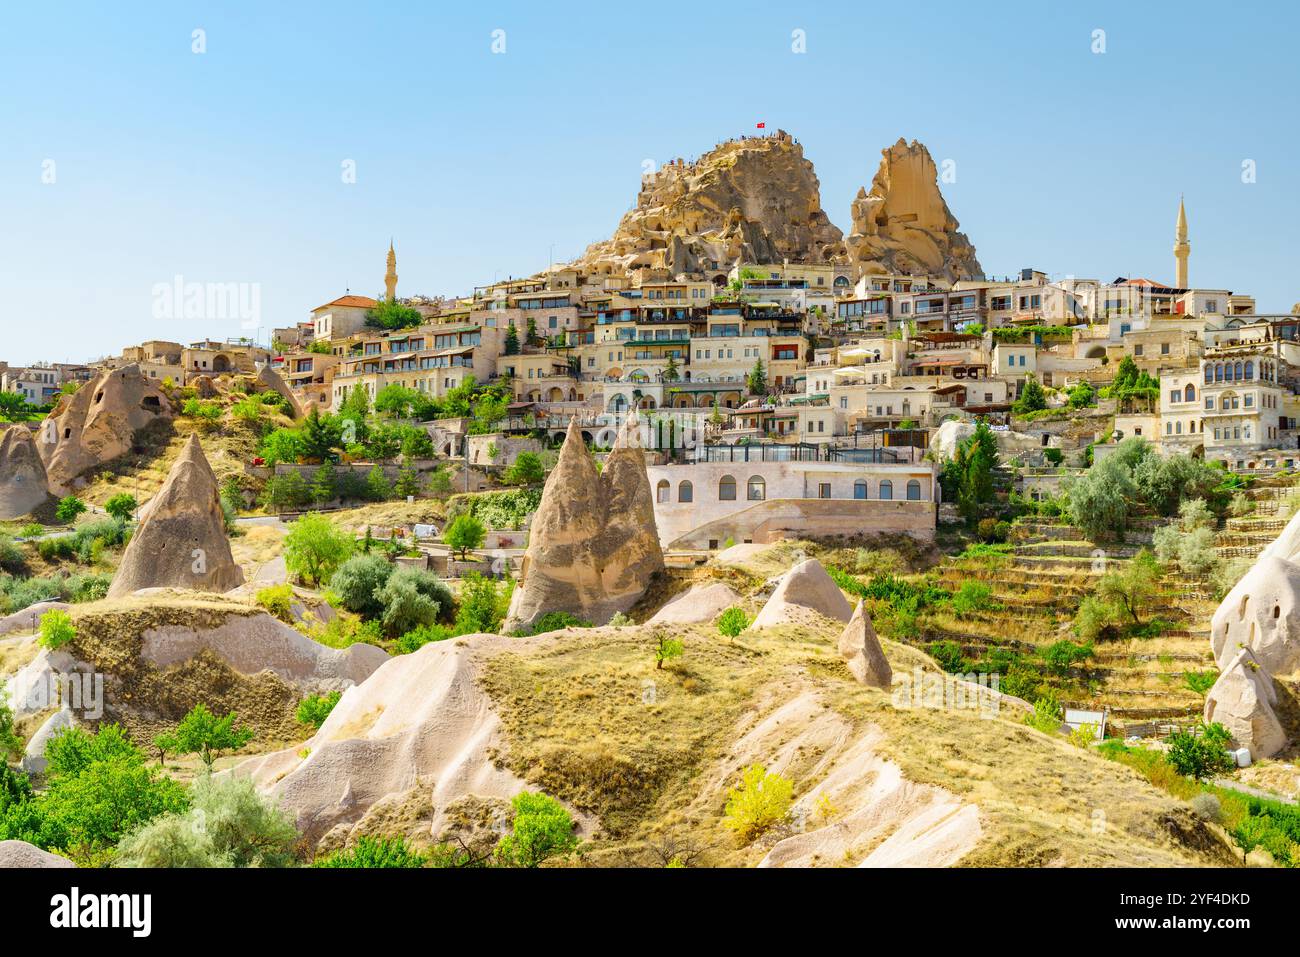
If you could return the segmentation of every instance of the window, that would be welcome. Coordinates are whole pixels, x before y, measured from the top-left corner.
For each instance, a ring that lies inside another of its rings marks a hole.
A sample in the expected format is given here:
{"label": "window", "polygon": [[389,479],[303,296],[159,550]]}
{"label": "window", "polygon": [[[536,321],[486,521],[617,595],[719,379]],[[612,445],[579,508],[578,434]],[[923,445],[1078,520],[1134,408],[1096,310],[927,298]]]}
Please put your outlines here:
{"label": "window", "polygon": [[678,487],[678,503],[684,503],[693,502],[693,484],[689,481],[681,481]]}
{"label": "window", "polygon": [[866,480],[860,480],[854,482],[854,498],[860,500],[864,500],[868,498],[868,484]]}
{"label": "window", "polygon": [[819,498],[824,499],[831,499],[831,483],[819,483]]}
{"label": "window", "polygon": [[765,499],[765,480],[760,476],[753,476],[748,480],[747,487],[747,499],[751,501],[761,501]]}
{"label": "window", "polygon": [[1196,395],[1195,390],[1193,385],[1189,383],[1184,390],[1184,401],[1189,402],[1195,401]]}
{"label": "window", "polygon": [[670,483],[666,480],[661,480],[657,483],[656,490],[656,501],[659,503],[668,503],[670,500]]}
{"label": "window", "polygon": [[720,501],[736,501],[737,490],[735,478],[729,475],[724,475],[719,482],[719,487],[718,496]]}
{"label": "window", "polygon": [[893,489],[892,480],[882,480],[879,486],[879,498],[882,500],[893,500]]}
{"label": "window", "polygon": [[909,480],[906,486],[906,498],[910,501],[921,501],[921,488],[919,480]]}
{"label": "window", "polygon": [[1139,357],[1143,356],[1144,352],[1144,346],[1141,344],[1136,344],[1134,347],[1134,356]]}

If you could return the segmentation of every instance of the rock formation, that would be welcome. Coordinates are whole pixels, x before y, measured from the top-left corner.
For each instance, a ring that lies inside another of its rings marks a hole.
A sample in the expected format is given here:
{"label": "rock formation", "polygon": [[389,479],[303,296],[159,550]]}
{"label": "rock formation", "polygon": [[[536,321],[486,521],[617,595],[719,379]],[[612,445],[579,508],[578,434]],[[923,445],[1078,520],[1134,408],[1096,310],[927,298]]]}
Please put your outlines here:
{"label": "rock formation", "polygon": [[257,388],[261,391],[274,391],[288,402],[291,416],[296,419],[302,416],[303,410],[297,397],[283,379],[270,365],[266,364],[259,369],[254,381]]}
{"label": "rock formation", "polygon": [[399,797],[424,785],[432,789],[423,803],[440,816],[451,803],[468,795],[508,798],[526,788],[526,783],[500,766],[495,750],[502,746],[500,721],[479,681],[473,647],[494,637],[472,634],[450,642],[431,643],[412,654],[399,656],[385,663],[366,682],[347,691],[316,734],[305,744],[240,763],[232,773],[248,776],[297,818],[298,827],[313,845],[333,829],[351,830],[375,804]]}
{"label": "rock formation", "polygon": [[851,261],[862,265],[866,272],[926,274],[951,280],[983,277],[983,271],[975,256],[975,250],[966,235],[957,231],[959,225],[940,192],[936,165],[925,146],[914,140],[909,146],[903,138],[882,152],[882,161],[869,190],[861,189],[851,206],[852,231],[845,241]]}
{"label": "rock formation", "polygon": [[147,587],[174,587],[223,593],[242,584],[244,575],[234,561],[227,537],[217,481],[208,463],[196,434],[192,434],[156,496],[151,500],[149,510],[132,537],[109,590],[109,597],[118,597]]}
{"label": "rock formation", "polygon": [[24,425],[12,425],[4,429],[0,441],[0,520],[13,520],[29,514],[49,499],[46,472],[31,431]]}
{"label": "rock formation", "polygon": [[1292,520],[1225,597],[1211,619],[1210,645],[1221,674],[1207,695],[1204,712],[1205,720],[1221,722],[1230,732],[1236,745],[1247,748],[1254,760],[1272,756],[1286,746],[1289,734],[1277,712],[1279,692],[1275,679],[1300,674],[1300,563],[1295,562],[1300,545],[1300,515]]}
{"label": "rock formation", "polygon": [[814,614],[847,623],[853,615],[853,608],[821,564],[816,559],[807,559],[796,565],[782,577],[776,588],[749,627],[755,629],[804,622]]}
{"label": "rock formation", "polygon": [[674,161],[645,176],[634,208],[625,214],[611,239],[591,245],[576,265],[585,271],[615,273],[643,266],[666,269],[672,273],[726,271],[738,260],[760,263],[829,261],[843,252],[842,233],[830,221],[821,206],[818,181],[811,162],[804,158],[802,147],[782,130],[773,135],[726,141],[694,162]]}
{"label": "rock formation", "polygon": [[530,532],[520,578],[513,595],[504,631],[528,628],[548,612],[565,612],[602,625],[614,614],[630,608],[644,592],[653,574],[663,569],[663,557],[656,530],[651,493],[635,416],[629,416],[600,473],[585,446],[576,419],[572,420],[555,468],[548,478]]}
{"label": "rock formation", "polygon": [[859,600],[848,625],[839,637],[838,650],[854,677],[862,684],[888,690],[892,683],[892,669],[884,653],[869,616],[865,611],[863,602]]}
{"label": "rock formation", "polygon": [[725,583],[716,581],[694,585],[668,602],[649,620],[647,624],[693,624],[710,622],[724,611],[739,601],[739,596]]}
{"label": "rock formation", "polygon": [[1273,708],[1278,702],[1273,680],[1248,648],[1242,648],[1233,658],[1207,694],[1204,712],[1204,721],[1222,723],[1237,744],[1248,749],[1254,759],[1273,756],[1287,744],[1287,736]]}
{"label": "rock formation", "polygon": [[82,474],[130,451],[136,434],[156,422],[170,418],[173,413],[170,403],[156,383],[142,373],[138,365],[130,364],[118,369],[103,372],[95,379],[82,385],[74,394],[62,398],[43,425],[37,447],[45,466],[50,492],[59,496],[70,494]]}

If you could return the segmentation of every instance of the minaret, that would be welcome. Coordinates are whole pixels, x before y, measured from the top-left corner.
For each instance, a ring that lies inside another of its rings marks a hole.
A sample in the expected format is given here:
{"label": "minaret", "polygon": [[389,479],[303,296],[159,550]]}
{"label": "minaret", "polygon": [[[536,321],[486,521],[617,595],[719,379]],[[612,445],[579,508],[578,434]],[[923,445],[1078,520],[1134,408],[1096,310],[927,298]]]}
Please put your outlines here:
{"label": "minaret", "polygon": [[390,301],[394,301],[396,297],[396,289],[398,278],[396,271],[396,262],[395,251],[392,242],[390,238],[390,248],[387,255],[387,267],[385,277],[386,298]]}
{"label": "minaret", "polygon": [[1190,245],[1188,241],[1188,230],[1185,209],[1181,195],[1176,228],[1176,240],[1173,249],[1176,260],[1176,268],[1175,287],[1182,289],[1189,288],[1188,279],[1188,259],[1190,251]]}

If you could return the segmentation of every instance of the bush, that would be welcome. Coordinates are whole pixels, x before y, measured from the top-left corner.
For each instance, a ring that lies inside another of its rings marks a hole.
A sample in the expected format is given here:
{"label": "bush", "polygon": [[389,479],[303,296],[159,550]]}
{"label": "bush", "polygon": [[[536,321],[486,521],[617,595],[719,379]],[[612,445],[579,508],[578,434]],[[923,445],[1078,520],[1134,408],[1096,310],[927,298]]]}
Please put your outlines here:
{"label": "bush", "polygon": [[787,820],[792,804],[793,782],[775,773],[769,774],[763,765],[754,764],[744,770],[740,787],[732,789],[727,795],[723,825],[733,831],[742,843],[750,843],[769,829]]}
{"label": "bush", "polygon": [[1167,759],[1178,773],[1199,781],[1232,770],[1235,764],[1225,747],[1229,739],[1228,733],[1220,723],[1206,725],[1198,725],[1199,735],[1189,731],[1180,731],[1166,738],[1168,744]]}
{"label": "bush", "polygon": [[338,568],[354,552],[355,540],[352,534],[335,528],[328,518],[317,513],[309,513],[296,520],[284,541],[284,553],[287,570],[309,584],[319,584],[330,578]]}
{"label": "bush", "polygon": [[338,595],[344,608],[366,618],[375,618],[383,614],[384,605],[379,595],[393,573],[395,567],[386,559],[376,554],[355,554],[344,562],[331,577],[329,586],[331,591]]}
{"label": "bush", "polygon": [[717,627],[720,634],[732,638],[736,637],[750,625],[750,619],[743,609],[737,606],[731,606],[724,611],[719,618]]}
{"label": "bush", "polygon": [[992,599],[992,588],[986,583],[973,580],[966,580],[951,597],[950,604],[954,613],[959,616],[964,616],[998,607],[998,603]]}
{"label": "bush", "polygon": [[594,623],[577,617],[569,612],[550,612],[538,619],[532,629],[532,634],[541,634],[571,628],[592,628]]}
{"label": "bush", "polygon": [[504,472],[504,477],[506,482],[517,485],[537,485],[545,482],[545,470],[540,457],[535,452],[520,452],[512,466]]}
{"label": "bush", "polygon": [[451,628],[444,625],[433,624],[431,625],[422,625],[402,635],[396,642],[395,649],[398,654],[411,654],[430,643],[445,640],[454,636]]}
{"label": "bush", "polygon": [[1186,672],[1184,677],[1188,688],[1198,694],[1205,695],[1217,680],[1219,674],[1214,668],[1205,671],[1195,672]]}
{"label": "bush", "polygon": [[235,727],[236,714],[231,712],[219,718],[210,712],[204,704],[200,703],[193,708],[177,726],[173,735],[175,752],[179,754],[197,754],[210,773],[216,759],[222,751],[239,749],[254,737],[251,729]]}
{"label": "bush", "polygon": [[447,618],[453,611],[451,593],[442,582],[430,573],[411,568],[396,568],[376,594],[382,607],[381,620],[384,633],[394,638],[409,632],[422,625],[432,625],[438,620],[440,613]]}
{"label": "bush", "polygon": [[495,633],[506,613],[499,590],[495,582],[476,573],[466,575],[461,587],[459,608],[456,620],[456,630],[457,634],[486,633]]}
{"label": "bush", "polygon": [[292,605],[295,597],[292,587],[287,582],[279,585],[270,586],[257,592],[255,597],[256,603],[278,619],[289,624],[293,624]]}
{"label": "bush", "polygon": [[579,842],[574,832],[574,823],[569,813],[559,802],[544,794],[533,792],[522,792],[513,798],[514,819],[511,833],[501,839],[496,849],[496,858],[501,864],[514,867],[534,868],[553,857],[570,855],[578,849]]}
{"label": "bush", "polygon": [[1063,710],[1055,694],[1049,691],[1034,702],[1034,713],[1025,716],[1025,723],[1044,733],[1051,734],[1056,734],[1059,730],[1063,720]]}
{"label": "bush", "polygon": [[1222,809],[1220,799],[1215,795],[1207,792],[1203,792],[1192,799],[1191,804],[1193,810],[1202,820],[1212,823],[1220,823],[1222,816]]}
{"label": "bush", "polygon": [[426,856],[408,846],[403,838],[375,838],[364,836],[350,849],[336,851],[316,861],[312,866],[320,868],[395,868],[408,869],[426,867],[429,861]]}
{"label": "bush", "polygon": [[341,692],[333,691],[323,695],[313,694],[302,700],[299,705],[296,714],[297,719],[301,724],[310,725],[318,731],[341,698]]}
{"label": "bush", "polygon": [[943,671],[953,674],[966,674],[973,670],[972,662],[965,656],[962,646],[958,642],[951,640],[929,642],[926,649]]}
{"label": "bush", "polygon": [[75,639],[77,633],[70,616],[67,612],[54,608],[43,615],[40,622],[40,635],[39,642],[41,646],[49,650],[55,650],[67,644]]}
{"label": "bush", "polygon": [[1091,644],[1079,645],[1065,638],[1051,645],[1042,651],[1042,658],[1047,669],[1051,673],[1060,677],[1064,677],[1068,675],[1071,668],[1077,663],[1087,660],[1093,654],[1093,648]]}
{"label": "bush", "polygon": [[201,775],[193,783],[191,789],[192,806],[188,812],[165,814],[131,833],[122,840],[114,860],[115,867],[193,867],[212,868],[285,867],[292,863],[299,835],[290,816],[258,793],[252,781],[246,777]]}

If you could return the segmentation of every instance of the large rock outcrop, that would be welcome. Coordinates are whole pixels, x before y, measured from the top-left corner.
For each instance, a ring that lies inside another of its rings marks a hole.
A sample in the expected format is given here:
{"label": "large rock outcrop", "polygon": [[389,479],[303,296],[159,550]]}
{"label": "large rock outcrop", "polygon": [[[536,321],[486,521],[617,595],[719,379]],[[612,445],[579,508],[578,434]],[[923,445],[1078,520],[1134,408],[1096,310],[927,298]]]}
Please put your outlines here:
{"label": "large rock outcrop", "polygon": [[1272,678],[1247,648],[1242,648],[1223,671],[1207,694],[1204,712],[1204,721],[1221,723],[1227,729],[1235,743],[1248,749],[1254,759],[1269,757],[1281,750],[1287,743],[1286,733],[1274,709],[1277,702],[1277,692]]}
{"label": "large rock outcrop", "polygon": [[750,626],[754,630],[789,624],[806,623],[817,615],[847,623],[853,615],[853,608],[820,562],[814,559],[807,559],[794,566],[780,580],[776,588]]}
{"label": "large rock outcrop", "polygon": [[726,141],[692,163],[676,160],[645,176],[634,208],[625,214],[611,239],[591,245],[576,265],[587,271],[617,273],[639,267],[668,269],[671,273],[725,271],[738,260],[757,263],[829,261],[843,252],[841,231],[831,223],[821,205],[818,180],[800,145],[782,130],[773,135]]}
{"label": "large rock outcrop", "polygon": [[50,491],[57,496],[71,494],[80,476],[130,451],[137,433],[157,422],[169,419],[174,414],[170,402],[155,382],[142,373],[138,365],[130,364],[117,369],[103,372],[95,379],[82,385],[73,395],[63,397],[42,426],[42,435],[37,447],[45,466]]}
{"label": "large rock outcrop", "polygon": [[571,423],[555,468],[548,478],[530,530],[529,543],[504,627],[506,631],[528,628],[548,612],[567,612],[600,625],[631,606],[642,596],[653,574],[663,569],[663,557],[656,529],[651,493],[636,418],[630,415],[600,473],[586,448],[576,418]]}
{"label": "large rock outcrop", "polygon": [[29,514],[46,502],[49,497],[45,467],[36,446],[32,431],[22,425],[10,425],[0,436],[0,520],[13,520]]}
{"label": "large rock outcrop", "polygon": [[70,860],[48,852],[26,842],[15,840],[0,841],[0,869],[17,868],[75,868],[75,864]]}
{"label": "large rock outcrop", "polygon": [[970,240],[961,232],[939,189],[937,168],[926,146],[914,140],[910,145],[902,137],[893,146],[882,150],[882,161],[869,190],[861,188],[851,207],[852,231],[845,241],[850,259],[872,273],[900,273],[923,274],[954,280],[984,276]]}
{"label": "large rock outcrop", "polygon": [[133,535],[109,590],[109,597],[117,597],[148,587],[173,587],[212,592],[224,592],[243,584],[243,574],[233,559],[226,532],[218,484],[195,433],[188,440],[160,490],[149,504],[148,513]]}
{"label": "large rock outcrop", "polygon": [[258,371],[254,381],[256,386],[262,391],[274,391],[287,401],[291,417],[296,419],[302,416],[303,410],[298,398],[280,375],[269,364],[265,364]]}

